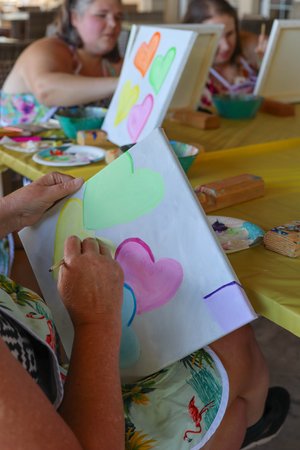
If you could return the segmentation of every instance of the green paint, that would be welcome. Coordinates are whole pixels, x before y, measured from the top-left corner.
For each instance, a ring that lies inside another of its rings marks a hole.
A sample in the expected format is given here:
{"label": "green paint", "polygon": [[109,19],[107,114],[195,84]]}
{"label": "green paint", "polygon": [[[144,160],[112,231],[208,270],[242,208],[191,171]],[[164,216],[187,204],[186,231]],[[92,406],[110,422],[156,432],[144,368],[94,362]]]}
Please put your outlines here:
{"label": "green paint", "polygon": [[164,195],[164,182],[162,176],[158,173],[146,168],[134,170],[133,163],[131,155],[128,152],[121,156],[91,179],[87,181],[83,201],[84,225],[86,229],[92,229],[96,230],[110,227],[121,224],[128,223],[143,215],[148,213],[159,204]]}
{"label": "green paint", "polygon": [[175,58],[176,54],[176,49],[173,47],[168,50],[165,56],[158,55],[154,60],[150,70],[149,77],[149,81],[155,93],[158,94],[167,76],[171,66]]}

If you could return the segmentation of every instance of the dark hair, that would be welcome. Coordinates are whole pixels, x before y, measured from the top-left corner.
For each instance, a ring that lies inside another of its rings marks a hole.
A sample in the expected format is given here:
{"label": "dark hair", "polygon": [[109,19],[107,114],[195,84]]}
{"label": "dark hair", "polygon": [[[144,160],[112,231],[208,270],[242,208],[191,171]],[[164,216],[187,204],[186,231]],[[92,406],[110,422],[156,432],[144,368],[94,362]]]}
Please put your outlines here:
{"label": "dark hair", "polygon": [[236,45],[235,49],[231,58],[231,62],[235,62],[236,58],[241,55],[242,52],[239,34],[239,24],[236,9],[231,6],[226,0],[192,0],[189,4],[185,15],[182,23],[201,23],[214,17],[215,16],[227,15],[233,18],[235,26],[236,36]]}
{"label": "dark hair", "polygon": [[[96,0],[64,0],[64,1],[59,10],[55,20],[54,27],[54,34],[64,41],[68,44],[77,48],[80,48],[84,45],[76,29],[72,24],[71,18],[72,10],[76,10],[80,13],[82,13]],[[105,55],[103,55],[107,60],[113,63],[115,62],[119,62],[121,58],[118,43],[111,51]],[[121,3],[121,0],[118,1]]]}

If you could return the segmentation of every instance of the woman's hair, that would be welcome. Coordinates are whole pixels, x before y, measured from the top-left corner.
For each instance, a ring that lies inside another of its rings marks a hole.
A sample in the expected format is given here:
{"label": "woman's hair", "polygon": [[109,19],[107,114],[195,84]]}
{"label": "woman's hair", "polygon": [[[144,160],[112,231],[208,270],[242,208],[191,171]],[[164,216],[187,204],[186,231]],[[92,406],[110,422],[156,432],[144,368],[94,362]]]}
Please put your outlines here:
{"label": "woman's hair", "polygon": [[233,18],[235,26],[236,34],[236,45],[235,49],[231,58],[231,62],[234,62],[237,56],[241,55],[242,52],[239,34],[239,26],[237,13],[235,8],[234,8],[225,0],[192,0],[189,4],[188,8],[183,20],[183,23],[189,23],[191,24],[202,23],[207,20],[211,19],[216,16],[228,15]]}
{"label": "woman's hair", "polygon": [[[77,48],[80,48],[84,45],[76,29],[72,24],[71,18],[72,10],[76,10],[79,14],[83,14],[85,11],[95,0],[64,0],[64,1],[59,10],[57,16],[55,20],[55,29],[54,34],[63,40],[68,44]],[[120,62],[121,56],[119,51],[118,42],[115,47],[111,51],[105,55],[104,54],[105,58],[111,62]]]}

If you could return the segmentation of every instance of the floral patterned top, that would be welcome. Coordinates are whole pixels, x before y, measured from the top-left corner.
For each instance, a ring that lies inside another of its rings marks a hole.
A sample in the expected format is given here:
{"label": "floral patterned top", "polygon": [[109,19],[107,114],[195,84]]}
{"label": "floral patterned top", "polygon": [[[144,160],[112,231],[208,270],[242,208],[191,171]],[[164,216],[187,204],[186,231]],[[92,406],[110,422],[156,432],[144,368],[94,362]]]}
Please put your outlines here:
{"label": "floral patterned top", "polygon": [[[62,382],[66,376],[66,371],[63,365],[63,353],[50,310],[42,299],[32,291],[21,286],[2,274],[0,274],[0,316],[2,325],[1,328],[2,331],[1,336],[6,342],[5,330],[7,330],[7,320],[11,328],[14,326],[19,344],[30,345],[25,341],[37,342],[43,349],[47,359],[46,364],[48,368],[48,377],[49,382],[42,380],[42,384],[46,384],[51,385],[51,393],[48,395],[55,407],[58,407],[62,399],[63,393],[63,387]],[[27,362],[24,363],[27,370]],[[17,354],[14,355],[19,359]]]}
{"label": "floral patterned top", "polygon": [[39,103],[33,94],[9,94],[2,91],[0,93],[0,125],[3,126],[32,123],[33,124],[42,123],[48,121],[53,115],[57,109],[56,107],[47,107]]}

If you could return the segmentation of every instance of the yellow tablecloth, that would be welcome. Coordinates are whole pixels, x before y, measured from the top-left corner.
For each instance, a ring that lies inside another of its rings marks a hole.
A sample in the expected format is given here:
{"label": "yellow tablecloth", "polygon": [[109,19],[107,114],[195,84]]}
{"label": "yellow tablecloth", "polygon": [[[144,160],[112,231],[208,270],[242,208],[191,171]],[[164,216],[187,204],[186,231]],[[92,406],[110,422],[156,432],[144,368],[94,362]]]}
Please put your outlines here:
{"label": "yellow tablecloth", "polygon": [[166,119],[164,123],[164,128],[168,136],[173,139],[189,143],[195,143],[203,145],[206,151],[212,151],[243,146],[263,143],[291,138],[300,137],[300,105],[295,105],[296,115],[291,117],[280,117],[259,112],[255,118],[245,120],[221,119],[221,124],[220,128],[213,130],[201,130],[179,124]]}
{"label": "yellow tablecloth", "polygon": [[[250,221],[260,226],[265,230],[292,220],[300,219],[300,138],[280,142],[201,154],[189,173],[189,177],[193,186],[215,180],[243,173],[250,173],[264,177],[266,188],[265,197],[242,203],[210,214],[219,215],[239,218]],[[257,312],[285,328],[300,337],[300,258],[292,259],[267,250],[261,245],[256,247],[236,253],[228,255],[229,259]]]}

